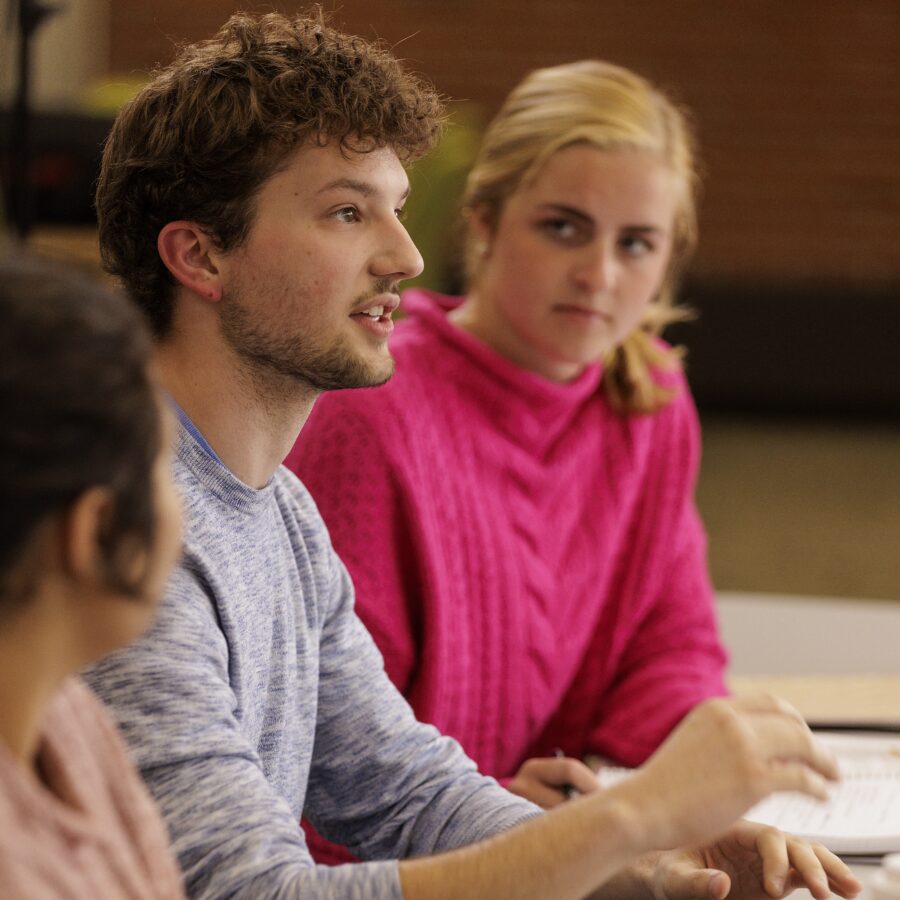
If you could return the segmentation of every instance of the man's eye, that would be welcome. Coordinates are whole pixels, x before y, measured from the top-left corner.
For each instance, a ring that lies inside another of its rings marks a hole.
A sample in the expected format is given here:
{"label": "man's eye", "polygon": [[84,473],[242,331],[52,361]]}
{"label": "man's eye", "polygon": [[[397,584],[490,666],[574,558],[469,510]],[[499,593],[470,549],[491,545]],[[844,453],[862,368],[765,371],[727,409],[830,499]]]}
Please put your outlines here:
{"label": "man's eye", "polygon": [[335,211],[334,216],[339,221],[346,223],[351,223],[359,220],[359,215],[358,211],[355,207],[349,206]]}

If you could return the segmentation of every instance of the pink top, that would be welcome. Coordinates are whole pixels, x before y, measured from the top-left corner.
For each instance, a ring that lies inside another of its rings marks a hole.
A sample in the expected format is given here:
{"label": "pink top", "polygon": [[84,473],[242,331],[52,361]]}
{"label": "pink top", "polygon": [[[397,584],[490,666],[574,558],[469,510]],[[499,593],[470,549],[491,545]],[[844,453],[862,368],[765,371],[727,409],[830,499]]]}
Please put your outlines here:
{"label": "pink top", "polygon": [[691,706],[710,695],[723,695],[726,655],[718,639],[714,602],[705,559],[705,535],[692,500],[700,450],[698,419],[682,373],[662,376],[678,388],[678,398],[657,414],[621,416],[610,407],[599,387],[600,369],[592,366],[572,383],[558,384],[519,368],[445,318],[458,299],[411,290],[403,298],[408,317],[399,323],[391,343],[397,373],[383,388],[333,392],[320,398],[287,462],[309,487],[356,585],[358,610],[384,654],[387,671],[421,718],[458,739],[484,772],[505,779],[526,759],[562,749],[571,756],[598,753],[630,765],[641,764]]}
{"label": "pink top", "polygon": [[0,745],[0,893],[5,900],[46,900],[98,898],[104,900],[176,900],[184,897],[180,873],[174,860],[160,815],[144,788],[115,729],[98,700],[79,680],[69,679],[58,691],[46,715],[39,752],[39,765],[49,788],[24,774],[4,744]]}

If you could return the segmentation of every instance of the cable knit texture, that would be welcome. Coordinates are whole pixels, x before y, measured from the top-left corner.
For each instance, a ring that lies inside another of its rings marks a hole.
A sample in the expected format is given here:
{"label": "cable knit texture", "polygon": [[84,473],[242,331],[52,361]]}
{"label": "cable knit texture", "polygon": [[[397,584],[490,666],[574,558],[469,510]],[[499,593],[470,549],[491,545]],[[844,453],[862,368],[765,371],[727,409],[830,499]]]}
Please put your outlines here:
{"label": "cable knit texture", "polygon": [[[659,376],[678,388],[677,399],[656,415],[618,415],[599,389],[600,369],[592,366],[572,383],[559,384],[517,367],[445,318],[458,299],[412,290],[403,296],[407,318],[398,323],[391,345],[397,372],[383,388],[334,392],[321,398],[287,462],[310,489],[356,585],[358,611],[385,656],[387,673],[409,699],[418,717],[458,739],[484,772],[502,779],[512,777],[524,760],[562,749],[569,755],[599,754],[631,766],[642,763],[688,710],[705,697],[724,694],[725,653],[720,644],[705,555],[705,535],[692,500],[700,449],[697,414],[681,372]],[[319,859],[339,859],[318,844]]]}
{"label": "cable knit texture", "polygon": [[611,409],[599,387],[600,369],[592,366],[572,383],[558,384],[515,366],[445,318],[458,299],[412,290],[403,296],[407,318],[399,323],[391,345],[397,373],[383,388],[336,392],[321,398],[288,461],[309,487],[356,585],[358,611],[384,653],[389,674],[410,700],[418,716],[457,738],[486,774],[511,777],[525,759],[561,748],[575,757],[594,752],[633,766],[644,761],[686,711],[705,697],[724,694],[725,654],[720,644],[705,557],[705,536],[692,500],[700,450],[697,415],[681,372],[662,376],[678,388],[677,399],[658,414],[622,416]]}
{"label": "cable knit texture", "polygon": [[106,900],[177,900],[184,897],[181,878],[161,819],[102,706],[84,685],[71,678],[56,693],[43,722],[38,753],[39,764],[46,786],[24,775],[4,743],[0,742],[0,893],[7,900],[83,900],[90,897]]}

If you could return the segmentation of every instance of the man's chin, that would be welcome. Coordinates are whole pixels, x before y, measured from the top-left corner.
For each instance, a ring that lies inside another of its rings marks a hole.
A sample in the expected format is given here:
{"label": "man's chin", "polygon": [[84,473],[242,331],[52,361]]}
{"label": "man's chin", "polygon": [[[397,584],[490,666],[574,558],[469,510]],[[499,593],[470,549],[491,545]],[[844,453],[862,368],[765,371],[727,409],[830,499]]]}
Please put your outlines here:
{"label": "man's chin", "polygon": [[364,379],[354,386],[358,388],[371,387],[378,387],[387,383],[393,375],[395,370],[395,365],[392,357],[388,357],[384,364],[379,367],[373,367]]}
{"label": "man's chin", "polygon": [[377,363],[366,365],[360,363],[345,366],[341,372],[336,372],[330,377],[322,377],[315,386],[324,391],[378,387],[388,382],[394,373],[395,365],[393,358],[386,353]]}

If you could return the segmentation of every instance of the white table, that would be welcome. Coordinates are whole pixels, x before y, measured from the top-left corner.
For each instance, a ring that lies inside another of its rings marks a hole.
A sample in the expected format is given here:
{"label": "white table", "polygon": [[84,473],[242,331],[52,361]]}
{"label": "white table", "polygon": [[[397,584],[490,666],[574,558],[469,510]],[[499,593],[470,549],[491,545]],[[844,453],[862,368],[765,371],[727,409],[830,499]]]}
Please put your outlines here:
{"label": "white table", "polygon": [[746,676],[900,674],[900,603],[892,601],[727,592],[718,592],[717,599],[721,633],[731,653],[730,671],[733,675]]}
{"label": "white table", "polygon": [[[729,684],[734,691],[762,689],[783,697],[796,706],[812,722],[888,722],[900,725],[900,604],[885,601],[728,593],[719,593],[719,613],[723,637],[732,654]],[[850,864],[863,885],[861,900],[872,900],[867,888],[877,869],[877,864]],[[811,900],[812,895],[806,889],[790,895],[800,900]]]}

